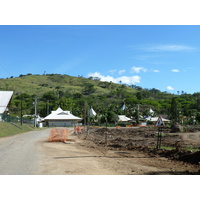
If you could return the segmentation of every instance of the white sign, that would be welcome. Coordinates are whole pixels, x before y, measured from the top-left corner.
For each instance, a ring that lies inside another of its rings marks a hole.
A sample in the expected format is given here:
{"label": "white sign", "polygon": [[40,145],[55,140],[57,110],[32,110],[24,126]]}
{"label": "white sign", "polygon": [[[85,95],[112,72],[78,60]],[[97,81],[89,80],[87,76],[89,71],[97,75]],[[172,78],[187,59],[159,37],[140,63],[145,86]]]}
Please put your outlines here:
{"label": "white sign", "polygon": [[155,126],[158,127],[164,127],[165,125],[162,119],[162,117],[159,117],[157,121]]}

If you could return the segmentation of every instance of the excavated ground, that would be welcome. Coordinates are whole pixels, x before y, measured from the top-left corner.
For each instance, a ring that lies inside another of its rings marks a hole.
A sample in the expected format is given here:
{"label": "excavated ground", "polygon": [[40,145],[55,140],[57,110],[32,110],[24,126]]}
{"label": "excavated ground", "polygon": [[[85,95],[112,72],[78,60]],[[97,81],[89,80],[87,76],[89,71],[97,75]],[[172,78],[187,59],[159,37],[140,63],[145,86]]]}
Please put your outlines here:
{"label": "excavated ground", "polygon": [[[164,165],[170,169],[171,169],[171,172],[165,174],[200,174],[200,132],[196,131],[181,133],[170,133],[170,129],[163,129],[162,135],[161,148],[159,149],[156,148],[157,141],[157,137],[158,129],[154,128],[142,127],[138,128],[122,128],[118,129],[114,128],[89,128],[89,130],[82,133],[78,136],[82,141],[82,146],[89,148],[99,150],[103,152],[114,152],[119,155],[128,158],[133,158],[137,154],[143,154],[151,158],[149,162],[148,160],[150,166],[157,166],[162,165],[160,161],[159,164],[155,158],[167,158],[168,162],[165,161]],[[148,174],[157,174],[157,172],[152,172]],[[179,168],[180,169],[180,173],[176,170]],[[172,170],[176,168],[175,172]]]}

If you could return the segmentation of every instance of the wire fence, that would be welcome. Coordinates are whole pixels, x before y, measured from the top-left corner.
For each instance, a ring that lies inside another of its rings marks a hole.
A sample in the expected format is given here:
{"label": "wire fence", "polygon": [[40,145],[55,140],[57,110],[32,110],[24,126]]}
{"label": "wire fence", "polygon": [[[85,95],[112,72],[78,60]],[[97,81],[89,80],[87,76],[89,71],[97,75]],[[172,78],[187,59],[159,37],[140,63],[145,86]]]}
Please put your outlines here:
{"label": "wire fence", "polygon": [[12,123],[10,122],[15,123],[31,124],[34,124],[34,119],[31,119],[22,117],[22,118],[17,116],[13,116],[5,114],[1,114],[3,115],[0,115],[0,121],[5,122]]}

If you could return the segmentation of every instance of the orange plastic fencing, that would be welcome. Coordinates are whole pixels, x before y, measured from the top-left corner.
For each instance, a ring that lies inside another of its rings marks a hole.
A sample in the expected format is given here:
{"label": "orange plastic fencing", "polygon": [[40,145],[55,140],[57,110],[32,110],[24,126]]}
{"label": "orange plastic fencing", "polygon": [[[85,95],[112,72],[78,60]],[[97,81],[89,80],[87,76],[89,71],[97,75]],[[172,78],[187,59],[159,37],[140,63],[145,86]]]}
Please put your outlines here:
{"label": "orange plastic fencing", "polygon": [[126,127],[133,127],[133,125],[126,125]]}
{"label": "orange plastic fencing", "polygon": [[78,126],[76,127],[74,127],[74,133],[81,133],[83,131],[84,127]]}
{"label": "orange plastic fencing", "polygon": [[68,129],[64,128],[53,128],[50,133],[49,137],[48,142],[63,142],[68,140],[68,137],[69,133]]}

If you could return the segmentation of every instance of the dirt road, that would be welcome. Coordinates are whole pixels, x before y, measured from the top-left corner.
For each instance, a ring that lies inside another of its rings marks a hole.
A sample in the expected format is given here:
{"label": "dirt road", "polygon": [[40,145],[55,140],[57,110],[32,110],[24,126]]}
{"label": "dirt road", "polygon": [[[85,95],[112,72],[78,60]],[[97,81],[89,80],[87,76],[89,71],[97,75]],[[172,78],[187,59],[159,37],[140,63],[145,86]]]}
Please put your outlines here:
{"label": "dirt road", "polygon": [[43,130],[45,131],[34,131],[21,134],[10,137],[2,138],[0,140],[0,158],[1,162],[0,167],[0,174],[3,175],[29,175],[38,174],[40,171],[40,166],[42,161],[41,156],[42,158],[41,152],[38,151],[38,141],[43,140],[44,140],[48,137],[49,131],[47,130]]}
{"label": "dirt road", "polygon": [[[0,158],[1,162],[0,167],[0,175],[6,174],[17,175],[43,175],[41,174],[50,175],[122,175],[120,174],[127,175],[134,174],[138,175],[143,174],[188,174],[191,172],[197,172],[198,168],[192,165],[169,160],[163,157],[151,157],[144,153],[136,151],[130,152],[131,156],[126,156],[127,152],[114,151],[99,148],[89,141],[79,139],[75,136],[71,134],[69,138],[75,140],[75,142],[66,144],[61,142],[47,142],[49,135],[50,129],[46,129],[41,131],[34,131],[6,138],[0,139]],[[72,133],[72,128],[69,132]]]}
{"label": "dirt road", "polygon": [[[0,167],[0,175],[38,175],[47,174],[51,175],[82,174],[117,174],[111,169],[107,169],[103,168],[100,160],[99,160],[101,156],[97,153],[86,150],[79,148],[79,142],[77,141],[74,143],[67,144],[60,142],[53,142],[51,143],[47,142],[49,135],[51,129],[48,129],[40,131],[34,131],[10,137],[0,139],[0,158],[1,162]],[[73,138],[72,134],[69,138]],[[69,132],[72,133],[72,128]]]}

